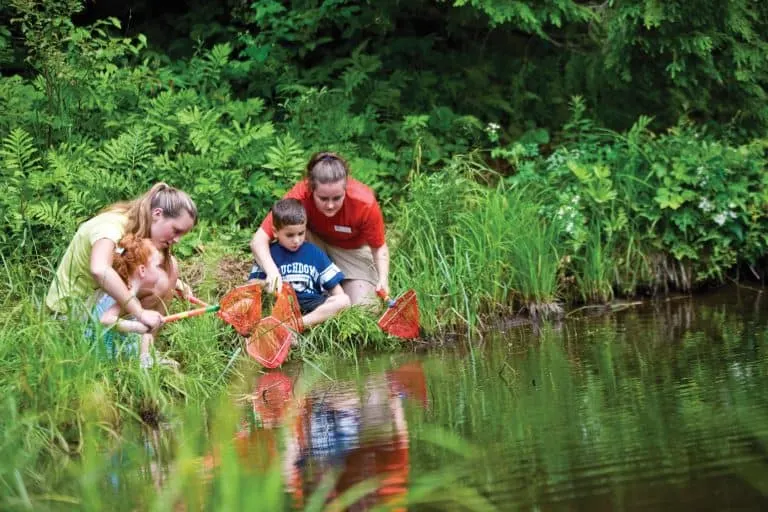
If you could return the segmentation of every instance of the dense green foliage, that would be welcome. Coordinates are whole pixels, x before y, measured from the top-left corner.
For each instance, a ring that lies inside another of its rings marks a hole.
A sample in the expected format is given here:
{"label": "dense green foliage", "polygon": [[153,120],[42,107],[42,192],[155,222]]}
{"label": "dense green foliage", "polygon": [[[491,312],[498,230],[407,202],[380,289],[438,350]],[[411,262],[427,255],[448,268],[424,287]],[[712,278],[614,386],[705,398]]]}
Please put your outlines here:
{"label": "dense green foliage", "polygon": [[648,118],[641,118],[626,134],[598,128],[584,116],[583,105],[578,99],[573,104],[573,116],[562,133],[563,142],[556,150],[544,155],[535,143],[515,143],[493,149],[493,154],[505,159],[517,172],[507,176],[494,172],[478,154],[452,160],[440,174],[415,173],[392,231],[398,256],[394,274],[395,282],[415,286],[425,304],[425,323],[436,330],[446,325],[479,325],[486,314],[526,310],[534,317],[558,311],[556,303],[607,302],[616,294],[628,296],[670,288],[686,290],[722,281],[739,264],[755,264],[768,250],[768,177],[762,141],[739,146],[728,144],[689,124],[681,124],[658,136],[647,129]]}
{"label": "dense green foliage", "polygon": [[[455,154],[500,143],[559,141],[571,97],[581,94],[598,125],[622,130],[634,124],[639,115],[652,115],[657,129],[676,125],[679,118],[720,122],[713,128],[719,135],[764,134],[768,112],[765,102],[766,5],[753,2],[649,2],[637,0],[588,5],[569,0],[510,2],[496,0],[383,2],[367,5],[339,0],[202,4],[191,2],[189,11],[168,28],[163,18],[153,19],[149,4],[86,6],[79,1],[12,0],[0,13],[0,94],[3,180],[9,184],[0,212],[5,225],[2,244],[15,247],[32,233],[45,232],[55,248],[79,221],[109,201],[132,195],[160,177],[190,191],[202,206],[204,217],[218,223],[251,225],[299,173],[309,151],[333,147],[351,157],[357,176],[374,186],[385,201],[397,197],[414,164],[433,172]],[[139,22],[125,26],[117,18],[91,19],[100,14],[125,15],[127,9]],[[490,122],[500,125],[490,138],[486,126]]]}
{"label": "dense green foliage", "polygon": [[[7,189],[0,199],[0,248],[7,257],[24,260],[44,283],[65,242],[79,223],[109,202],[135,195],[159,179],[191,192],[208,227],[179,245],[182,256],[210,238],[227,241],[245,253],[248,234],[274,200],[298,178],[310,151],[331,148],[349,156],[354,175],[375,188],[393,225],[392,239],[403,242],[395,262],[395,288],[408,286],[408,273],[430,278],[450,272],[451,280],[476,283],[459,317],[472,317],[488,301],[502,304],[609,299],[613,294],[676,286],[684,289],[721,278],[738,264],[755,265],[766,252],[765,138],[763,6],[751,3],[613,2],[596,6],[561,0],[540,3],[475,1],[358,4],[344,1],[221,3],[190,10],[167,31],[145,3],[136,3],[137,22],[129,27],[109,14],[125,15],[117,6],[30,0],[14,0],[1,12],[2,59],[11,67],[0,79],[0,172]],[[521,245],[515,225],[540,225],[540,238]],[[497,250],[474,262],[462,258],[494,245]],[[471,160],[476,172],[459,176],[454,170]],[[484,281],[472,276],[489,267],[499,269]],[[463,284],[440,293],[459,296]],[[423,236],[431,221],[435,235]],[[494,231],[499,221],[510,229]]]}
{"label": "dense green foliage", "polygon": [[[340,0],[190,2],[161,9],[152,1],[11,0],[0,5],[0,267],[0,413],[0,486],[18,508],[77,497],[78,505],[99,510],[106,469],[102,452],[130,417],[153,423],[179,403],[200,405],[224,387],[243,342],[210,317],[166,329],[157,343],[182,363],[183,374],[159,368],[143,373],[130,361],[101,361],[83,341],[80,324],[51,321],[38,307],[57,260],[78,224],[111,202],[134,197],[160,179],[190,192],[201,209],[202,223],[175,248],[184,259],[200,251],[206,267],[214,269],[222,254],[247,260],[247,240],[269,205],[297,180],[311,151],[332,149],[349,157],[354,176],[373,187],[384,205],[393,252],[392,291],[416,287],[422,306],[422,325],[431,333],[458,326],[472,335],[491,315],[526,310],[535,317],[558,313],[563,303],[608,301],[615,295],[708,284],[744,267],[762,275],[768,243],[768,182],[765,151],[768,122],[768,3],[751,1],[619,0],[591,4],[577,1],[433,0],[359,2]],[[382,336],[369,315],[354,310],[312,332],[292,358],[357,357],[360,348],[391,349],[400,345]],[[180,471],[165,491],[153,494],[147,481],[127,486],[114,499],[134,493],[134,505],[167,508],[200,483],[194,469],[200,449],[179,454]],[[277,489],[216,486],[242,476],[233,462],[216,479],[206,505],[270,495]],[[211,300],[222,291],[207,279],[196,289]],[[190,426],[190,440],[204,435]]]}

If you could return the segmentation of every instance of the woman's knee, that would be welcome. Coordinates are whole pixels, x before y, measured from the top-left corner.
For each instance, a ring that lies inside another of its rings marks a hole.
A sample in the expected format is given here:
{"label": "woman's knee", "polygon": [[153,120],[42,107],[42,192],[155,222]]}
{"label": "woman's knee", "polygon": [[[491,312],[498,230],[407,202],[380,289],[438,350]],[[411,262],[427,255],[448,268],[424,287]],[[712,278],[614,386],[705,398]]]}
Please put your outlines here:
{"label": "woman's knee", "polygon": [[351,305],[372,305],[376,303],[375,292],[375,288],[373,284],[363,280],[356,279],[354,280],[346,280],[341,283],[345,293],[349,298]]}

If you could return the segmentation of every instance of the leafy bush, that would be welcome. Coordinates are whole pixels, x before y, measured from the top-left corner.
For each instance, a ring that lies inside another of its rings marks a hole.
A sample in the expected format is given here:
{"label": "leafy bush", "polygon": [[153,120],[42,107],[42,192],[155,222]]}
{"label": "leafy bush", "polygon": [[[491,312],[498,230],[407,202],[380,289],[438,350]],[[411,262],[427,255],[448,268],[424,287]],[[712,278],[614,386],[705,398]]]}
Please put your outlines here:
{"label": "leafy bush", "polygon": [[638,285],[663,287],[672,284],[684,289],[719,278],[738,263],[754,263],[768,248],[768,218],[766,214],[766,184],[764,147],[758,142],[737,146],[715,139],[704,130],[684,122],[660,135],[648,130],[650,118],[642,118],[625,134],[597,128],[583,117],[583,105],[578,99],[574,106],[574,118],[565,133],[567,142],[545,158],[534,154],[525,160],[520,172],[509,179],[514,183],[535,183],[549,191],[544,212],[564,220],[576,271],[599,251],[606,264],[613,268],[611,281],[623,291],[633,293]]}

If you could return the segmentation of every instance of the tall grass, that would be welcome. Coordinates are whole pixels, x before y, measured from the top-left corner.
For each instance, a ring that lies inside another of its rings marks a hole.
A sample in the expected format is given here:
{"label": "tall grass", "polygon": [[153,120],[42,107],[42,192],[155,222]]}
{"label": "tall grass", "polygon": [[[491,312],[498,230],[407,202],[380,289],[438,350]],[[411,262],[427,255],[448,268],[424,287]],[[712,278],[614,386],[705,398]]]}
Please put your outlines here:
{"label": "tall grass", "polygon": [[588,237],[583,249],[583,254],[574,258],[575,276],[576,287],[583,301],[603,303],[610,301],[613,297],[613,276],[610,271],[613,266],[612,257],[613,253],[610,241],[604,241],[604,236],[598,222],[592,222],[588,230]]}
{"label": "tall grass", "polygon": [[147,370],[140,369],[137,359],[108,359],[103,357],[99,346],[85,339],[83,323],[72,319],[63,321],[53,319],[41,304],[45,292],[44,271],[27,262],[3,257],[1,289],[3,298],[0,313],[0,446],[0,494],[21,507],[29,505],[30,500],[57,501],[73,463],[82,456],[89,440],[104,448],[108,440],[119,438],[122,427],[136,421],[155,425],[171,416],[173,407],[180,403],[202,403],[222,389],[227,381],[219,379],[224,369],[230,347],[236,340],[218,325],[218,321],[210,317],[168,326],[157,343],[159,349],[181,362],[183,372],[160,366]]}
{"label": "tall grass", "polygon": [[324,359],[342,357],[354,360],[361,351],[375,352],[382,351],[392,351],[403,347],[403,342],[384,333],[376,323],[380,310],[375,308],[354,307],[343,311],[338,315],[301,333],[299,346],[291,351],[290,359],[300,359],[321,363]]}
{"label": "tall grass", "polygon": [[470,332],[483,326],[484,319],[493,314],[506,313],[526,308],[533,316],[557,310],[559,259],[557,247],[560,229],[555,220],[543,218],[540,213],[541,205],[533,188],[514,188],[499,180],[494,187],[481,183],[488,178],[497,179],[483,164],[470,158],[455,158],[441,175],[416,175],[412,181],[408,203],[404,204],[393,226],[396,259],[392,280],[400,286],[410,286],[416,289],[423,304],[423,322],[428,329],[466,328]]}
{"label": "tall grass", "polygon": [[[135,360],[103,360],[83,337],[80,323],[52,321],[29,303],[20,303],[11,319],[4,317],[0,335],[0,444],[0,509],[163,510],[178,508],[200,510],[243,510],[256,505],[268,511],[289,509],[279,453],[273,451],[276,443],[266,443],[268,435],[279,435],[281,430],[250,435],[246,446],[237,431],[242,428],[241,412],[232,399],[243,394],[239,384],[230,389],[220,377],[229,355],[231,340],[214,317],[179,325],[167,335],[162,348],[182,363],[183,373],[162,367],[142,371]],[[445,477],[432,473],[414,476],[408,502],[430,504],[470,496],[475,510],[491,509],[474,490],[460,486],[460,473],[447,471]],[[332,499],[327,496],[328,486],[320,486],[306,501],[303,510],[341,510],[374,484],[369,482]]]}

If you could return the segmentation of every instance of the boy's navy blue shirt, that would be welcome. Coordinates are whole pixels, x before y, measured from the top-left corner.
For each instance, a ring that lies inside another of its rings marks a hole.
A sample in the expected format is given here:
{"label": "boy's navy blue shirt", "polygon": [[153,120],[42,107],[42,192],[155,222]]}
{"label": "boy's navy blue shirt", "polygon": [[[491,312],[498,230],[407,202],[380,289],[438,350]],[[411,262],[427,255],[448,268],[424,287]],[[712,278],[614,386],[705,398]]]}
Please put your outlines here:
{"label": "boy's navy blue shirt", "polygon": [[[324,290],[330,290],[342,282],[344,275],[340,270],[320,248],[309,242],[304,242],[300,248],[294,252],[287,250],[275,241],[270,247],[270,253],[281,275],[284,282],[289,282],[293,287],[300,302],[322,298]],[[266,272],[255,262],[249,275],[249,279],[266,279]]]}

